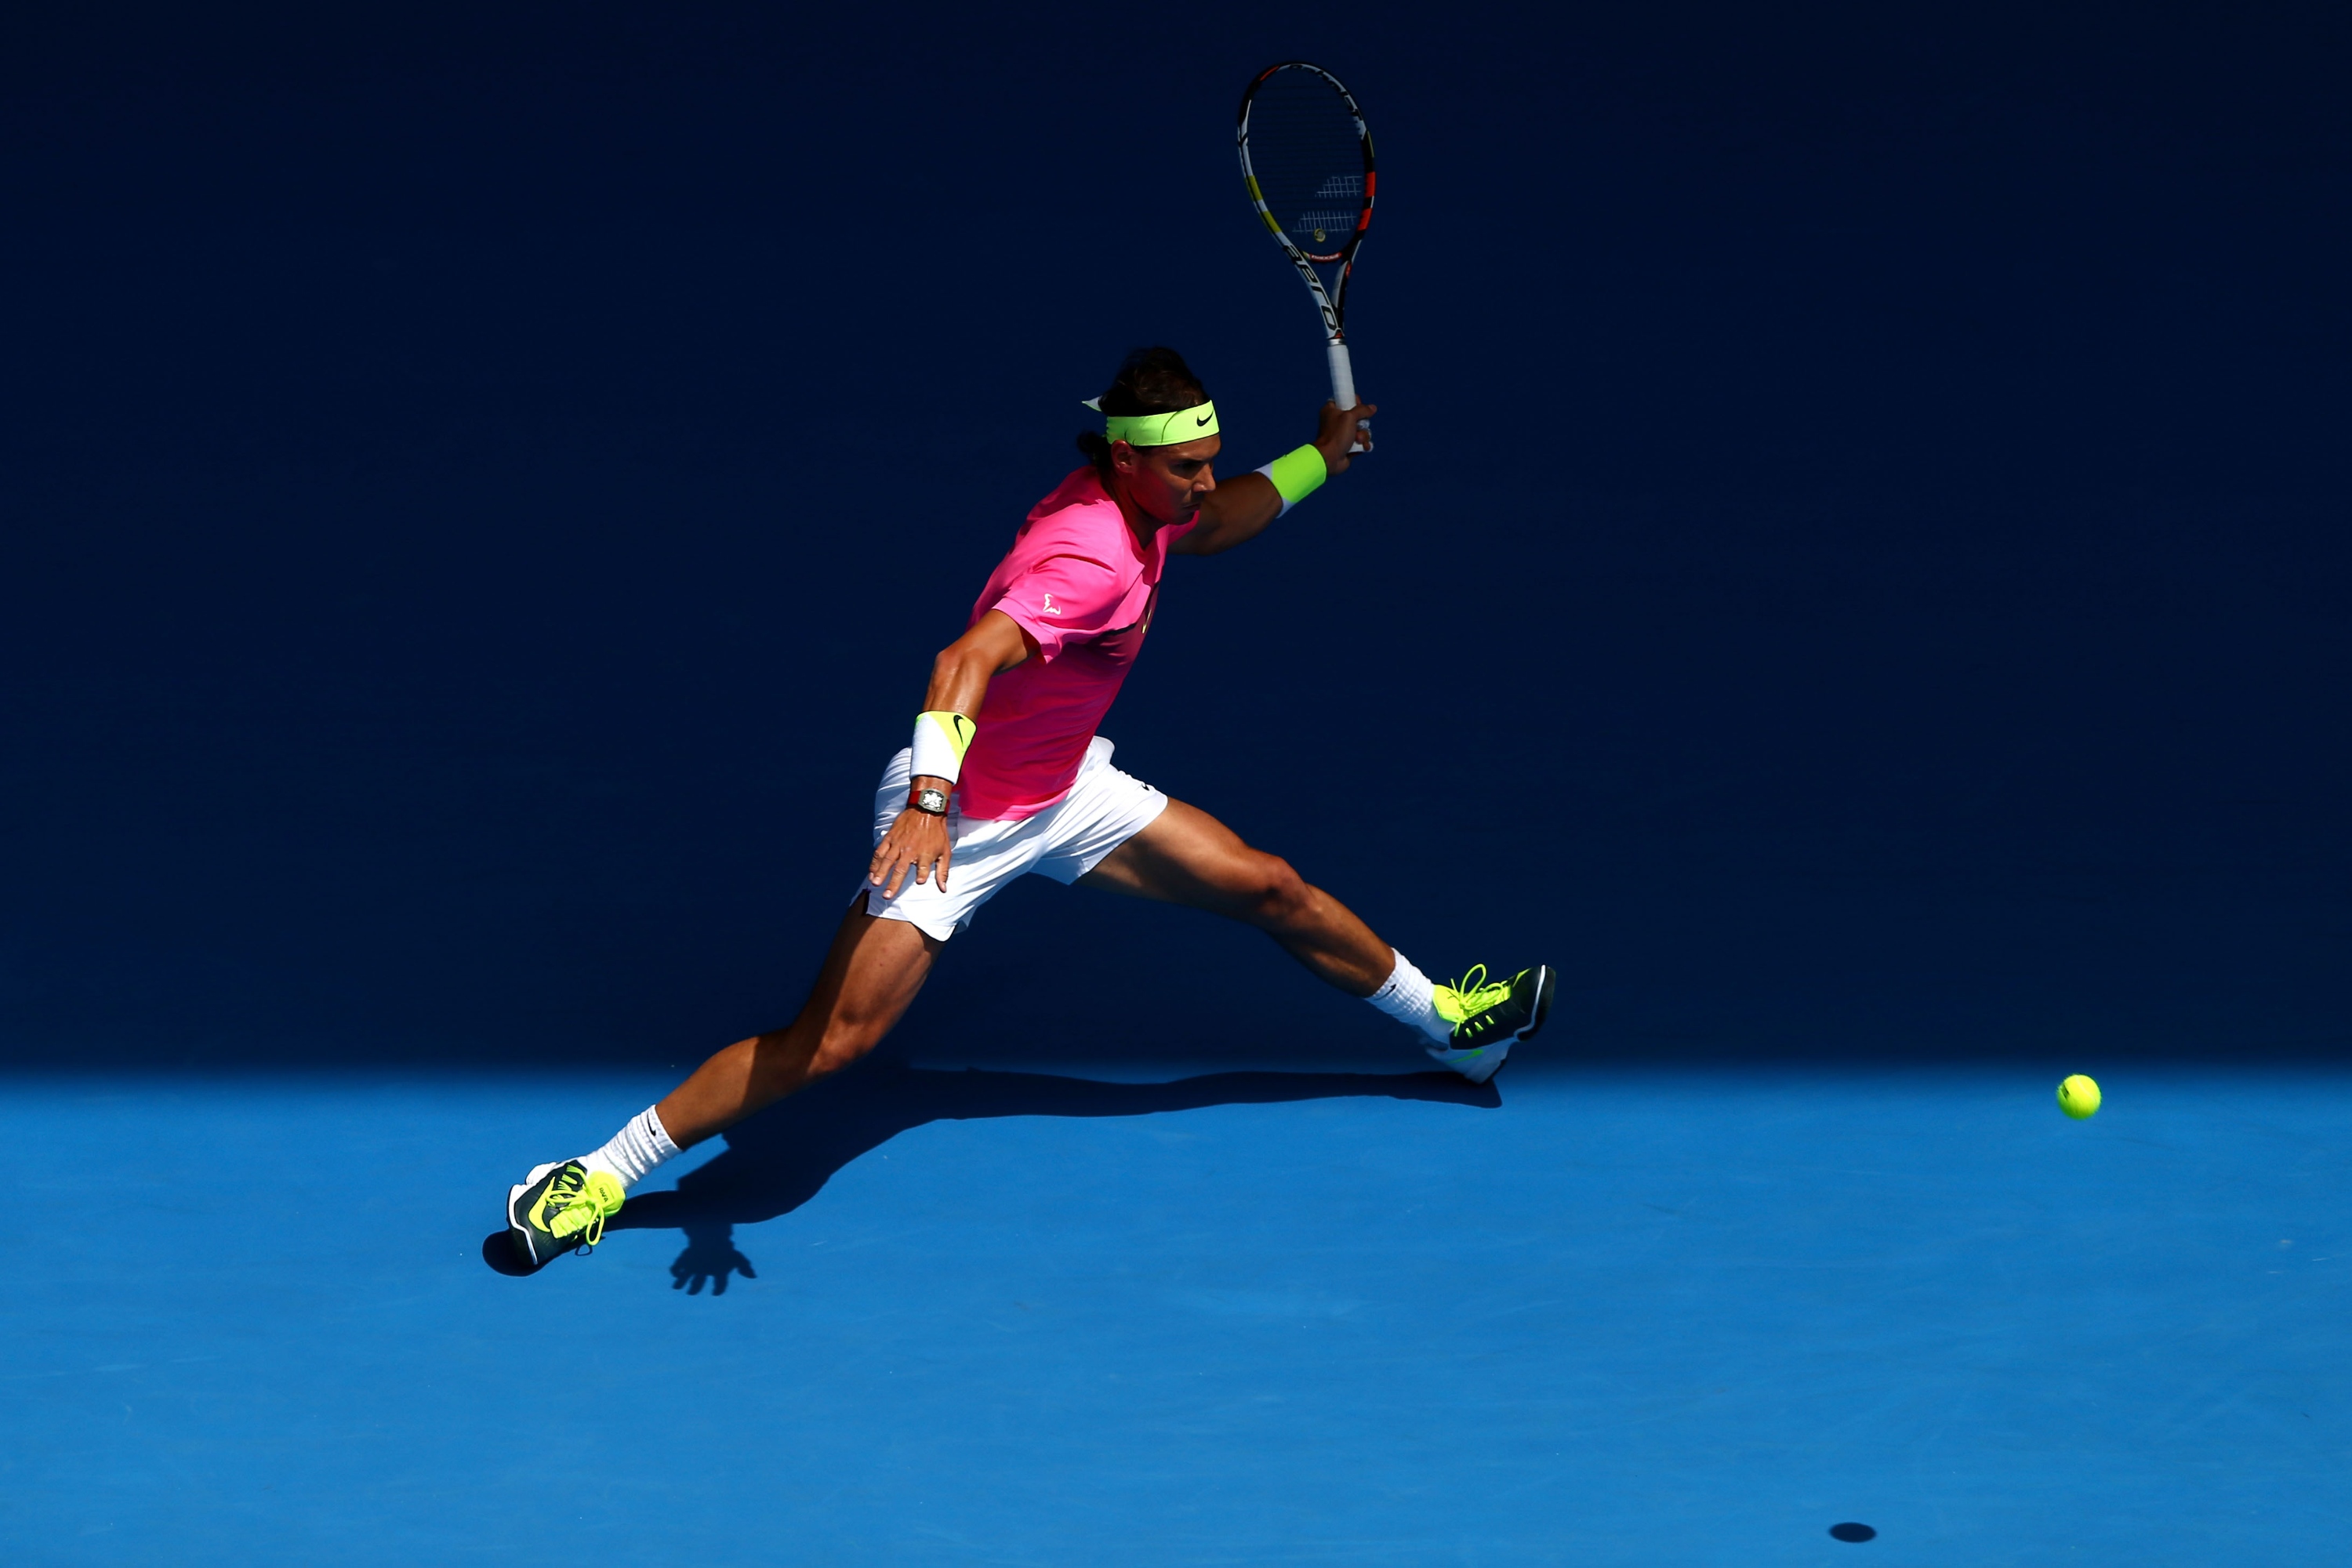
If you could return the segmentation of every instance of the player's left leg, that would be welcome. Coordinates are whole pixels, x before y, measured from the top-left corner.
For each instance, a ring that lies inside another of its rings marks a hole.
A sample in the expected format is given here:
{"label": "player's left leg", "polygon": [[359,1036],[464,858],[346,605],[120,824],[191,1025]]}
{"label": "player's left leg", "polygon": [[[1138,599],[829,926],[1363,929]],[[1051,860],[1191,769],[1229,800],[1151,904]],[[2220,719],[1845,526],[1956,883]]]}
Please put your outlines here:
{"label": "player's left leg", "polygon": [[1388,976],[1396,961],[1392,949],[1332,895],[1306,882],[1285,859],[1252,847],[1218,819],[1181,802],[1171,800],[1156,819],[1112,852],[1079,880],[1079,885],[1202,909],[1258,927],[1322,980],[1355,997],[1370,996]]}
{"label": "player's left leg", "polygon": [[1548,1016],[1554,986],[1553,971],[1543,965],[1522,971],[1509,982],[1487,984],[1483,964],[1454,985],[1434,985],[1335,897],[1307,882],[1283,858],[1252,847],[1219,820],[1197,808],[1171,800],[1157,817],[1079,878],[1080,884],[1208,910],[1259,928],[1324,981],[1423,1031],[1433,1057],[1481,1083],[1505,1060],[1514,1041],[1533,1036]]}

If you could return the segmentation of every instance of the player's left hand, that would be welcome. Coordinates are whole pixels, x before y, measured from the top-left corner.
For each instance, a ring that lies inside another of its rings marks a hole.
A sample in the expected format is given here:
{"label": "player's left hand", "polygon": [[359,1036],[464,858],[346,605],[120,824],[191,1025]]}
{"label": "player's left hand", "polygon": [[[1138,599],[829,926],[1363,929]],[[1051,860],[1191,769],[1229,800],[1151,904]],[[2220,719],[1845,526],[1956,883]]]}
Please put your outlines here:
{"label": "player's left hand", "polygon": [[1335,476],[1347,470],[1350,460],[1350,447],[1360,443],[1362,452],[1373,448],[1370,432],[1360,427],[1377,413],[1377,405],[1360,402],[1355,407],[1341,411],[1333,401],[1326,401],[1319,416],[1318,434],[1314,443],[1324,458],[1329,473]]}

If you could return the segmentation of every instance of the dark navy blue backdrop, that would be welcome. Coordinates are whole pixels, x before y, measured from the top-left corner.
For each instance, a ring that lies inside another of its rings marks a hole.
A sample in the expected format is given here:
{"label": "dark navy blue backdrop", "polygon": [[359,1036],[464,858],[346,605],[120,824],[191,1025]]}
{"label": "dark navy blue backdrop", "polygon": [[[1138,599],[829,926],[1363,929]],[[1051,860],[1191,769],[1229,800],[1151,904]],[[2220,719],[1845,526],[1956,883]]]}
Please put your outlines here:
{"label": "dark navy blue backdrop", "polygon": [[[1243,553],[1176,565],[1150,650],[1109,725],[1124,764],[1290,857],[1432,970],[1549,959],[1567,972],[1557,1048],[1614,1058],[2342,1053],[2352,1016],[2347,691],[2347,133],[2341,14],[2149,17],[2132,7],[1931,21],[1644,8],[1642,20],[1431,5],[864,12],[566,5],[467,13],[16,19],[0,66],[0,1052],[19,1066],[525,1060],[551,1048],[665,1065],[789,1016],[864,855],[867,790],[1010,530],[1071,463],[1078,406],[1130,344],[1177,343],[1211,382],[1240,468],[1304,439],[1326,385],[1308,304],[1242,200],[1228,137],[1251,68],[1307,54],[1357,87],[1381,139],[1382,202],[1354,292],[1360,381],[1382,407],[1381,452]],[[907,1026],[918,1053],[1071,1061],[1340,1052],[1381,1036],[1244,931],[1033,883],[984,911]]]}

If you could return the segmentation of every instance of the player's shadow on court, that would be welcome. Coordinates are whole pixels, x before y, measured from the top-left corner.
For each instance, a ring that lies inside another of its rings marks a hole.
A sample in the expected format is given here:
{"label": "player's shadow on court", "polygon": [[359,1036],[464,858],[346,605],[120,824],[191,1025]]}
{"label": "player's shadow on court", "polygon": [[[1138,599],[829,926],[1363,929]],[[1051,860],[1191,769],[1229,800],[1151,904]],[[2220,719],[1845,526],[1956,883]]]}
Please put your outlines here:
{"label": "player's shadow on court", "polygon": [[898,1061],[871,1059],[730,1130],[725,1152],[679,1179],[676,1188],[631,1198],[610,1228],[680,1228],[688,1244],[671,1268],[677,1288],[723,1292],[731,1275],[757,1276],[732,1239],[735,1226],[760,1223],[793,1211],[813,1198],[837,1171],[899,1133],[935,1121],[1022,1116],[1133,1116],[1225,1105],[1281,1103],[1329,1098],[1380,1097],[1493,1108],[1502,1103],[1493,1085],[1475,1086],[1450,1073],[1382,1074],[1235,1071],[1161,1083],[1112,1083],[1018,1071],[921,1069]]}

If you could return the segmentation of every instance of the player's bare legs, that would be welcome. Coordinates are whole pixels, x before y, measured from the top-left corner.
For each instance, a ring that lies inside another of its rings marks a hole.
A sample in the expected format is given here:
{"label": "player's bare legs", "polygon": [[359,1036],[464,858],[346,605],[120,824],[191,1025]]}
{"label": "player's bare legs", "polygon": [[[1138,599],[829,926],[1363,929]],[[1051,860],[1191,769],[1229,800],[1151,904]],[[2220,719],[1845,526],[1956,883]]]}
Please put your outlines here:
{"label": "player's bare legs", "polygon": [[509,1193],[508,1219],[517,1259],[529,1269],[601,1237],[604,1221],[621,1209],[626,1185],[668,1158],[815,1079],[849,1064],[874,1047],[900,1018],[927,978],[940,944],[908,921],[870,916],[862,893],[845,915],[811,995],[788,1027],[736,1042],[713,1055],[666,1099],[635,1117],[602,1149],[579,1158],[538,1165]]}
{"label": "player's bare legs", "polygon": [[718,1051],[655,1108],[659,1121],[678,1148],[689,1147],[750,1114],[864,1056],[898,1022],[927,978],[941,943],[908,921],[869,915],[862,894],[845,916],[811,995],[794,1020],[784,1028],[739,1041]]}
{"label": "player's bare legs", "polygon": [[1307,883],[1283,858],[1251,847],[1222,822],[1197,808],[1172,800],[1158,817],[1079,879],[1084,885],[1204,910],[1258,927],[1322,980],[1427,1035],[1431,1057],[1477,1082],[1485,1082],[1507,1058],[1511,1045],[1541,1028],[1553,993],[1553,972],[1540,964],[1503,982],[1488,983],[1483,964],[1453,984],[1434,984],[1333,896]]}
{"label": "player's bare legs", "polygon": [[1225,825],[1200,809],[1172,800],[1157,818],[1079,879],[1082,885],[1208,910],[1262,929],[1319,978],[1354,997],[1370,997],[1388,980],[1397,962],[1393,950],[1335,897],[1306,882],[1283,858],[1252,847]]}

